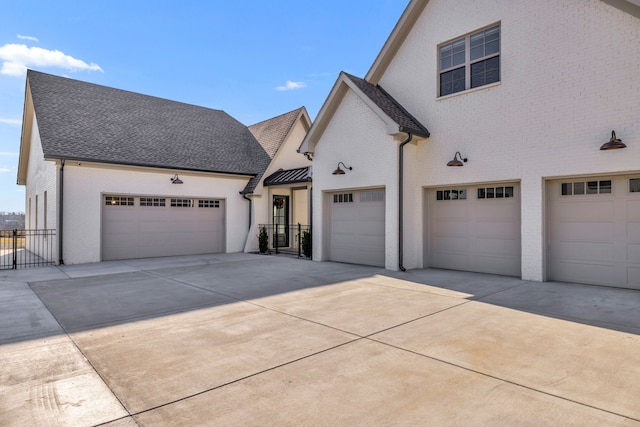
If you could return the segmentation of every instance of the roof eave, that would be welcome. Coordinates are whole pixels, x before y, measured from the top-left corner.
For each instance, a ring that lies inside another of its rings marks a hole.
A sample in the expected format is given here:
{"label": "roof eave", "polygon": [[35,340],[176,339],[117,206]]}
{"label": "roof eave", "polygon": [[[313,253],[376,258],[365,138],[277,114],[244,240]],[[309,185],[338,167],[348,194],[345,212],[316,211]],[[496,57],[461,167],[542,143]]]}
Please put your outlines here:
{"label": "roof eave", "polygon": [[364,79],[374,85],[379,83],[380,79],[396,54],[427,4],[430,0],[412,0],[407,6],[405,10],[396,24],[391,34],[386,41]]}

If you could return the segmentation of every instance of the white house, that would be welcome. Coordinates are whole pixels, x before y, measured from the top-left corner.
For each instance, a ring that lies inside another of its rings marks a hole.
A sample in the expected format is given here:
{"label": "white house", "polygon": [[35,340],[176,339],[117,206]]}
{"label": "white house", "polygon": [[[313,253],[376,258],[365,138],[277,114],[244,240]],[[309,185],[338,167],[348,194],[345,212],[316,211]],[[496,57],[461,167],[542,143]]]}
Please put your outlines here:
{"label": "white house", "polygon": [[[29,70],[27,74],[25,101],[17,184],[26,185],[26,229],[55,229],[57,241],[54,252],[46,255],[61,263],[72,264],[109,260],[208,253],[241,252],[248,243],[252,207],[246,196],[259,186],[272,160],[248,128],[224,112],[55,76]],[[290,166],[296,167],[301,163],[293,161]],[[31,250],[37,253],[40,249],[35,245]]]}
{"label": "white house", "polygon": [[[510,275],[536,281],[555,280],[640,289],[640,3],[635,0],[532,0],[411,0],[364,79],[341,73],[299,150],[313,156],[314,186],[313,198],[314,260],[331,260],[376,265],[398,270],[430,267]],[[333,174],[339,165],[344,174]]]}
{"label": "white house", "polygon": [[249,126],[249,129],[271,158],[271,162],[254,187],[247,187],[243,193],[251,200],[252,212],[252,226],[244,250],[248,252],[258,251],[258,242],[259,226],[265,226],[269,233],[271,249],[277,244],[280,249],[298,250],[298,225],[307,229],[310,224],[311,204],[311,161],[297,151],[311,126],[311,120],[305,108],[301,107],[295,110],[262,122]]}

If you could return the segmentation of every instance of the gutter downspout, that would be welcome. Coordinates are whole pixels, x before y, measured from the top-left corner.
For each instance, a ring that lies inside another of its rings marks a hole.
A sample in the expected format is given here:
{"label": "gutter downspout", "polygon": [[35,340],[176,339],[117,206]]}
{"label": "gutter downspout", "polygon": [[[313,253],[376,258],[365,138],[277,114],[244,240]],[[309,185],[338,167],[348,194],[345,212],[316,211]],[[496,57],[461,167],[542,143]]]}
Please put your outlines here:
{"label": "gutter downspout", "polygon": [[249,219],[248,232],[250,232],[252,223],[252,199],[248,197],[247,196],[246,194],[242,194],[243,198],[248,201],[249,201]]}
{"label": "gutter downspout", "polygon": [[59,188],[59,202],[58,227],[59,261],[59,265],[64,265],[63,256],[63,226],[64,188],[64,172],[65,160],[61,159],[60,175],[59,177],[60,181]]}
{"label": "gutter downspout", "polygon": [[407,271],[403,265],[403,174],[403,150],[404,146],[410,142],[413,138],[413,134],[409,132],[407,139],[400,143],[399,148],[399,184],[398,193],[399,197],[398,208],[398,213],[399,217],[398,222],[398,228],[399,236],[398,240],[399,244],[398,251],[398,256],[399,268],[402,272]]}

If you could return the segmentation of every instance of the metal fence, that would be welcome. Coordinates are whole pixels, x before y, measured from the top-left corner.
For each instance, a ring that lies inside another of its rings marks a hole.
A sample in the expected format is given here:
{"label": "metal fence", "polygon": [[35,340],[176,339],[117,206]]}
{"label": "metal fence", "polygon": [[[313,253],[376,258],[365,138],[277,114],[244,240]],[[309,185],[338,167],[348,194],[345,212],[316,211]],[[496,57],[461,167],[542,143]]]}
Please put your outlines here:
{"label": "metal fence", "polygon": [[259,224],[260,230],[265,227],[268,237],[268,250],[273,251],[277,254],[282,253],[297,255],[299,257],[304,257],[311,258],[312,237],[311,232],[311,227],[308,225],[303,225],[299,224],[295,225],[267,224]]}
{"label": "metal fence", "polygon": [[0,230],[0,270],[5,269],[15,269],[49,265],[55,265],[55,251],[57,240],[55,230],[15,230]]}

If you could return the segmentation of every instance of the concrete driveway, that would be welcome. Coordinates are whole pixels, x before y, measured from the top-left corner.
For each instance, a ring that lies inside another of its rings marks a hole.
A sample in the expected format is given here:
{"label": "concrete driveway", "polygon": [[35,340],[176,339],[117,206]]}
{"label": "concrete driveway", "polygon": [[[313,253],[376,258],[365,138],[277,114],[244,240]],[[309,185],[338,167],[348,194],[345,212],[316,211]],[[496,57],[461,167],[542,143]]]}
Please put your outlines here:
{"label": "concrete driveway", "polygon": [[640,426],[640,292],[572,284],[527,282],[515,278],[438,270],[419,270],[397,273],[369,267],[246,254],[231,254],[142,260],[0,272],[0,424],[4,426],[67,426],[333,425],[510,425]]}

